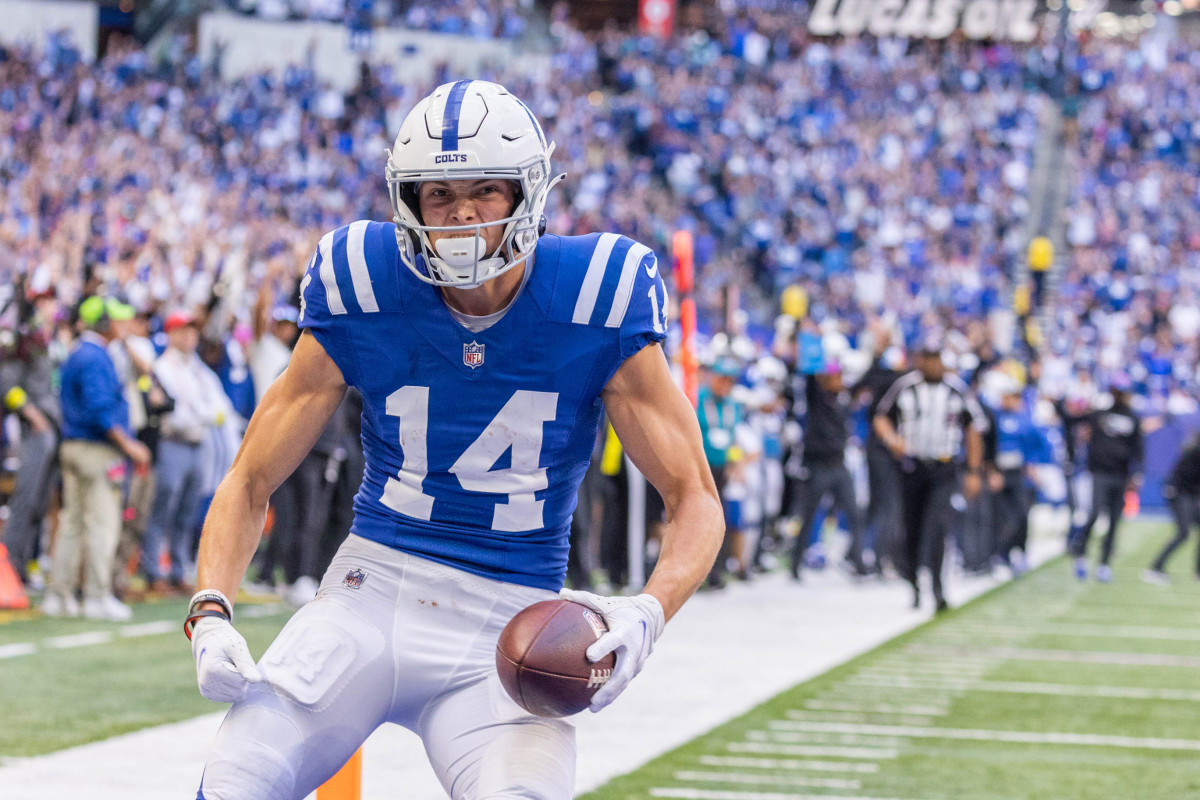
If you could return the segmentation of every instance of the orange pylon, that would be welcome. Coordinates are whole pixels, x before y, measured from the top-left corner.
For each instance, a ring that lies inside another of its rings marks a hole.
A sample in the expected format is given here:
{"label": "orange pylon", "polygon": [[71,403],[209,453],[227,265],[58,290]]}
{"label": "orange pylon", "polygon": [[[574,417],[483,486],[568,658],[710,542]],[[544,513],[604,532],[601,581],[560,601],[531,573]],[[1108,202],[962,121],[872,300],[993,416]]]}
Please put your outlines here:
{"label": "orange pylon", "polygon": [[362,772],[362,751],[360,747],[343,767],[333,776],[317,789],[317,800],[361,800]]}
{"label": "orange pylon", "polygon": [[0,609],[26,609],[30,607],[30,602],[22,583],[10,563],[6,546],[0,543]]}

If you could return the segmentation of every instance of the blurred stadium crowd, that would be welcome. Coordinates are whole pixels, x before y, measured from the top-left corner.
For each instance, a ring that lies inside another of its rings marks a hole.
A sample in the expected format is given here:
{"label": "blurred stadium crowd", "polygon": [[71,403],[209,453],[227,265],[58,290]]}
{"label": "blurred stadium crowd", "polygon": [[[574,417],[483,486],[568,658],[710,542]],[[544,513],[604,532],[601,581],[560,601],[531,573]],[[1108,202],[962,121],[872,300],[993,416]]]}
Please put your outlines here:
{"label": "blurred stadium crowd", "polygon": [[[866,476],[872,406],[920,342],[936,336],[945,362],[996,410],[1014,395],[1039,445],[1022,454],[1026,498],[1065,504],[1086,448],[1074,446],[1073,420],[1106,401],[1109,385],[1127,386],[1147,429],[1196,410],[1200,322],[1200,51],[1182,39],[1152,58],[1126,39],[1087,41],[1069,66],[1074,91],[1066,131],[1072,185],[1065,256],[1051,288],[1020,302],[1029,236],[1031,175],[1048,70],[1056,57],[1050,45],[812,38],[795,22],[800,2],[724,3],[721,19],[661,41],[613,28],[584,34],[557,8],[543,26],[553,48],[551,72],[530,79],[495,66],[477,77],[501,82],[527,101],[558,145],[555,165],[571,175],[547,210],[552,232],[623,232],[665,254],[677,229],[693,231],[705,361],[735,413],[713,467],[726,467],[730,544],[711,584],[771,567],[790,545],[797,565],[823,566],[822,526],[798,519],[809,381],[836,374],[846,398],[847,452],[865,525],[847,566],[859,575],[889,571],[899,522]],[[82,330],[101,331],[141,439],[155,452],[152,467],[121,473],[124,530],[67,562],[92,559],[91,617],[126,618],[122,602],[146,592],[186,591],[204,502],[227,465],[258,397],[284,366],[296,333],[296,282],[322,232],[387,210],[382,157],[405,111],[449,74],[422,85],[364,64],[357,87],[345,94],[322,85],[305,65],[229,82],[182,38],[155,56],[132,41],[112,40],[99,63],[87,66],[70,42],[55,37],[41,50],[0,49],[0,391],[5,401],[5,540],[12,565],[33,590],[42,591],[58,531],[55,450],[65,431],[60,371]],[[349,504],[362,463],[352,399],[337,425],[274,502],[276,523],[256,567],[260,586],[304,602],[348,522]],[[239,9],[269,18],[346,19],[482,37],[518,38],[536,27],[530,3],[502,0],[442,4],[260,3]],[[627,579],[620,445],[602,436],[578,519],[572,583],[622,585]],[[1029,512],[995,505],[996,482],[979,499],[956,501],[955,543],[965,569],[1022,568],[990,515]],[[50,612],[77,614],[78,574],[60,577]],[[80,314],[87,297],[101,297],[105,314]]]}

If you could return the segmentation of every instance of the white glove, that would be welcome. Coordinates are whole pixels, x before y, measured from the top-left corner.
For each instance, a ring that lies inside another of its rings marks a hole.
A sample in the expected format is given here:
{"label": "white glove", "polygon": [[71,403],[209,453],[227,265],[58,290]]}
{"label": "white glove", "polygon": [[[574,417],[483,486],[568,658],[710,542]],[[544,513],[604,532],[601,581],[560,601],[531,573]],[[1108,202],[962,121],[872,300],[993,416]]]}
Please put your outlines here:
{"label": "white glove", "polygon": [[593,663],[616,651],[616,664],[612,675],[605,685],[596,692],[588,708],[595,713],[610,704],[639,672],[665,626],[664,610],[657,598],[645,593],[632,597],[608,597],[564,588],[560,592],[560,598],[584,605],[602,616],[610,629],[585,650],[587,657]]}
{"label": "white glove", "polygon": [[198,685],[202,696],[213,702],[234,702],[244,698],[249,683],[257,683],[263,678],[250,653],[246,642],[229,621],[218,617],[206,617],[196,622],[192,631],[191,645],[196,664]]}

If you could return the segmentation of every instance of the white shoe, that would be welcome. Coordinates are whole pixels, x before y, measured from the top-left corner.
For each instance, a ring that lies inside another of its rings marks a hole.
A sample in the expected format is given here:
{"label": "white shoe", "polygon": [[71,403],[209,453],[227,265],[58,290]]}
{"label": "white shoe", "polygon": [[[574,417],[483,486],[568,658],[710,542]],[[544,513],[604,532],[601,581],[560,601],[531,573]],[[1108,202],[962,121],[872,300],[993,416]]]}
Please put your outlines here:
{"label": "white shoe", "polygon": [[1169,586],[1171,582],[1167,573],[1152,569],[1147,569],[1142,572],[1141,578],[1143,582],[1154,585],[1163,586]]}
{"label": "white shoe", "polygon": [[303,576],[298,578],[288,591],[286,597],[288,604],[297,607],[302,606],[315,598],[319,587],[318,581],[310,576]]}
{"label": "white shoe", "polygon": [[262,582],[246,582],[242,588],[247,594],[257,596],[268,596],[275,595],[276,591],[273,585]]}
{"label": "white shoe", "polygon": [[118,622],[126,622],[132,619],[133,614],[131,609],[115,597],[111,595],[101,599],[89,598],[85,600],[83,608],[83,616],[88,619]]}
{"label": "white shoe", "polygon": [[73,596],[63,596],[56,593],[46,593],[40,608],[44,615],[50,617],[80,617],[80,606],[78,600]]}

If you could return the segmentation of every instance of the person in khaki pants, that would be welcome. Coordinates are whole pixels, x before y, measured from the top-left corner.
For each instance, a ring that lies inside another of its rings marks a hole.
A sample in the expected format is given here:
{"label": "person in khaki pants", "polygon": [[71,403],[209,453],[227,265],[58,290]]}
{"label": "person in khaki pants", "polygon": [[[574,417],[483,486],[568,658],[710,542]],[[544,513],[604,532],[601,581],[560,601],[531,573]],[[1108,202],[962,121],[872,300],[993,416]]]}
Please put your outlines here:
{"label": "person in khaki pants", "polygon": [[85,565],[83,616],[123,622],[131,617],[131,610],[112,595],[112,565],[121,525],[121,485],[124,478],[126,457],[142,468],[149,463],[149,449],[129,434],[129,410],[107,345],[119,335],[121,323],[132,318],[133,308],[110,298],[88,297],[79,307],[80,338],[60,371],[64,427],[59,454],[63,478],[63,518],[54,551],[50,579],[42,609],[48,616],[77,616],[80,611],[76,598],[82,557]]}

